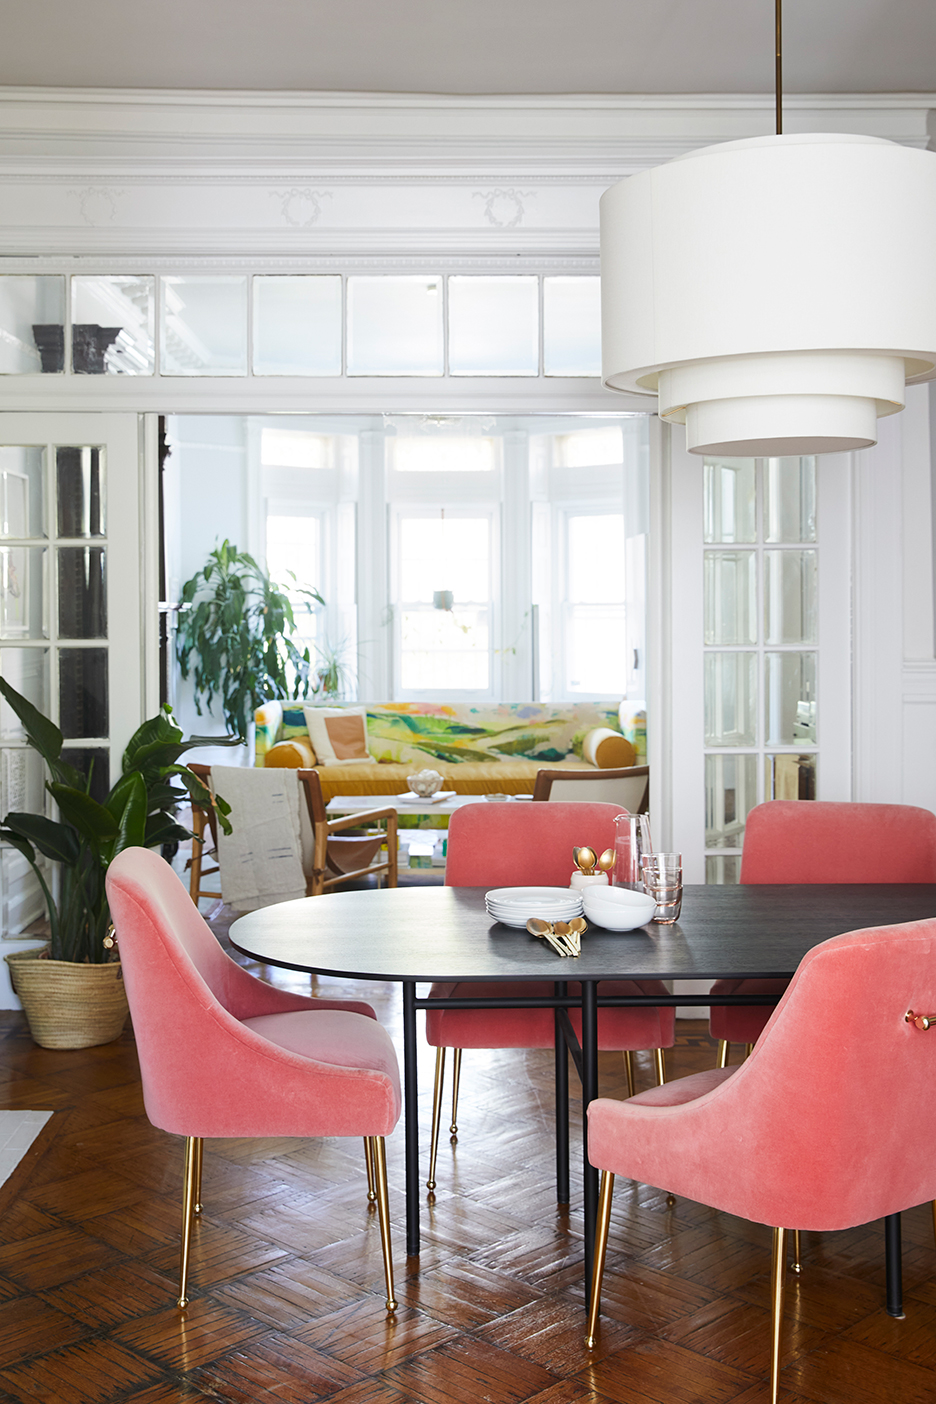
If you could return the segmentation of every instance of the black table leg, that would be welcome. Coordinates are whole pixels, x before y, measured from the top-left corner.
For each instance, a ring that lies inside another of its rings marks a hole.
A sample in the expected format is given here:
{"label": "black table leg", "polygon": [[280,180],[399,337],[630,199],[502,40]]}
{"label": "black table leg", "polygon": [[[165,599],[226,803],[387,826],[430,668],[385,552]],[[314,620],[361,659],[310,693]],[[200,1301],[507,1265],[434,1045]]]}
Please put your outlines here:
{"label": "black table leg", "polygon": [[[569,1145],[569,1093],[568,1052],[564,1034],[560,1022],[560,1012],[557,1008],[555,1012],[555,1092],[556,1178],[557,1200],[559,1205],[568,1206],[570,1199]],[[555,982],[554,991],[557,997],[567,996],[567,982]]]}
{"label": "black table leg", "polygon": [[886,1277],[886,1310],[892,1317],[903,1319],[905,1315],[902,1304],[901,1222],[901,1217],[898,1212],[884,1217],[885,1235]]}
{"label": "black table leg", "polygon": [[597,1215],[599,1178],[598,1171],[591,1166],[588,1155],[587,1116],[588,1104],[598,1096],[597,1025],[597,981],[582,981],[582,1008],[583,1114],[584,1196],[585,1266],[586,1296],[590,1293]]}
{"label": "black table leg", "polygon": [[419,1219],[419,1163],[417,1081],[416,998],[416,983],[411,981],[403,981],[403,995],[404,1096],[406,1195],[406,1256],[417,1256],[420,1250]]}

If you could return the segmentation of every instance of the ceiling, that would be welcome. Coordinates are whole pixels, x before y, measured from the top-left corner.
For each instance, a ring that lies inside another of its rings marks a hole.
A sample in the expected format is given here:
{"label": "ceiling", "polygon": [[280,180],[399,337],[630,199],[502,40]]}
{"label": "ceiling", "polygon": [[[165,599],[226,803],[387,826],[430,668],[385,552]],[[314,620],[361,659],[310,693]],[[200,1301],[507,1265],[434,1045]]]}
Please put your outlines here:
{"label": "ceiling", "polygon": [[[159,0],[1,0],[0,85],[176,89],[230,89],[478,94],[629,93],[763,93],[773,87],[773,0]],[[786,0],[784,7],[784,87],[792,93],[932,92],[936,87],[936,0]]]}

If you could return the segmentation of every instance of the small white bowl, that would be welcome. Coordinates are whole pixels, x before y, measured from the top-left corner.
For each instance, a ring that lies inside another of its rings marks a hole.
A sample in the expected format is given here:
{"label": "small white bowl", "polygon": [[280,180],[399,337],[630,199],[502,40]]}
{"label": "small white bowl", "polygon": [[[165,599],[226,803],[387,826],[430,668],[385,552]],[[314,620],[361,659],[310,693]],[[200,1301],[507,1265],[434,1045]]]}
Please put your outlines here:
{"label": "small white bowl", "polygon": [[595,925],[610,930],[622,932],[645,926],[652,918],[657,905],[652,896],[627,889],[585,889],[583,893],[584,916]]}

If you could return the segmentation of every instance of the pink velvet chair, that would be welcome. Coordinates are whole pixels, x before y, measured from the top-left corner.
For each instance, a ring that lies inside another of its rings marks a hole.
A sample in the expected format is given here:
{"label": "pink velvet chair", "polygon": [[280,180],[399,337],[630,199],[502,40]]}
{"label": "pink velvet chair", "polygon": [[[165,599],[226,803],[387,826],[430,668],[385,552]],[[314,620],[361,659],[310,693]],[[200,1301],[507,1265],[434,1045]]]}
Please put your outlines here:
{"label": "pink velvet chair", "polygon": [[[936,815],[921,808],[903,805],[808,801],[772,801],[757,806],[749,813],[746,823],[740,875],[741,884],[936,883]],[[719,1041],[718,1067],[726,1067],[731,1043],[754,1044],[771,1016],[772,1006],[711,1006],[710,1034]],[[720,980],[712,986],[711,994],[774,994],[778,999],[787,985],[784,980]]]}
{"label": "pink velvet chair", "polygon": [[[478,803],[455,811],[449,827],[445,881],[450,886],[568,886],[574,866],[572,848],[588,844],[598,853],[614,845],[614,816],[625,811],[619,804],[575,801],[544,804]],[[437,1050],[428,1189],[434,1191],[446,1048],[454,1049],[451,1136],[457,1135],[457,1111],[462,1049],[554,1048],[555,1026],[552,1009],[489,1009],[427,1010],[426,1041]],[[654,1049],[657,1083],[665,1082],[663,1049],[674,1046],[674,1009],[665,1007],[601,1008],[598,1023],[599,1049],[624,1052],[630,1093],[634,1090],[631,1051]],[[479,983],[433,985],[432,998],[552,995],[551,982]],[[600,994],[669,994],[661,981],[618,981],[601,984]],[[570,1016],[577,1035],[581,1039],[581,1014],[573,1009]],[[558,961],[556,980],[568,979],[571,972]],[[581,987],[572,982],[569,993],[578,993]]]}
{"label": "pink velvet chair", "polygon": [[[786,1229],[791,1225],[818,1231],[845,1229],[900,1212],[936,1197],[936,1120],[925,1112],[936,1090],[936,1029],[928,1033],[907,1019],[908,1010],[926,1016],[936,1011],[936,919],[848,933],[820,944],[805,956],[751,1055],[741,1066],[704,1072],[668,1083],[623,1103],[599,1098],[589,1106],[589,1159],[602,1172],[597,1237],[586,1345],[594,1345],[615,1175],[623,1175],[773,1228],[771,1399],[777,1399]],[[730,1154],[731,1174],[725,1174],[726,1151]]]}
{"label": "pink velvet chair", "polygon": [[223,951],[170,866],[153,851],[130,847],[108,867],[107,890],[140,1061],[145,1108],[152,1125],[186,1138],[179,1304],[185,1307],[193,1214],[200,1213],[202,1149],[204,1137],[364,1136],[370,1185],[376,1199],[383,1247],[388,1312],[395,1308],[390,1243],[384,1137],[394,1129],[401,1111],[399,1073],[393,1044],[368,1004],[312,998],[279,990],[250,975]]}

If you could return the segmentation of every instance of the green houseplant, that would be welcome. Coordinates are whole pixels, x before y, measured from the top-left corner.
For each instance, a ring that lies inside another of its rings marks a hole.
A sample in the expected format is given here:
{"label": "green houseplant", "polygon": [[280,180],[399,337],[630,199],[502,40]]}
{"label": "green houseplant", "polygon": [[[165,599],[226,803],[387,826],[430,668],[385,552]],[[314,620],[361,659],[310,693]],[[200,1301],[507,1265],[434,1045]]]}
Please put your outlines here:
{"label": "green houseplant", "polygon": [[[192,835],[173,817],[176,804],[190,796],[200,805],[215,809],[226,832],[230,832],[229,805],[209,793],[200,780],[177,761],[182,754],[204,740],[184,740],[167,707],[139,727],[124,752],[121,776],[101,804],[90,795],[90,779],[62,759],[63,738],[60,729],[1,677],[0,692],[22,723],[28,743],[44,760],[49,776],[45,787],[58,806],[59,820],[35,813],[7,813],[0,828],[0,840],[21,852],[36,873],[46,904],[50,933],[48,950],[20,953],[6,958],[36,1041],[48,1047],[84,1047],[118,1036],[127,1012],[119,966],[103,943],[110,919],[105,888],[105,873],[114,856],[128,846],[153,847]],[[46,1017],[29,995],[50,980],[55,984],[57,1012]],[[48,883],[39,854],[57,864],[57,882]],[[101,1021],[90,1006],[103,998],[111,1013]],[[77,1021],[94,1027],[91,1035],[59,1026]],[[64,1014],[62,989],[73,990],[72,998],[64,999],[73,1012]],[[88,983],[99,991],[96,996],[87,990]]]}
{"label": "green houseplant", "polygon": [[[200,716],[218,695],[227,726],[242,742],[246,740],[255,709],[267,700],[308,697],[311,685],[309,649],[300,651],[291,638],[297,627],[289,595],[252,556],[225,540],[210,553],[206,565],[182,586],[182,603],[191,607],[181,612],[177,636],[177,653],[183,678],[193,675],[196,706]],[[294,589],[311,603],[325,604],[320,594],[314,589]]]}

